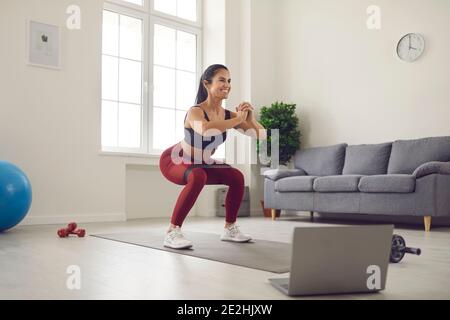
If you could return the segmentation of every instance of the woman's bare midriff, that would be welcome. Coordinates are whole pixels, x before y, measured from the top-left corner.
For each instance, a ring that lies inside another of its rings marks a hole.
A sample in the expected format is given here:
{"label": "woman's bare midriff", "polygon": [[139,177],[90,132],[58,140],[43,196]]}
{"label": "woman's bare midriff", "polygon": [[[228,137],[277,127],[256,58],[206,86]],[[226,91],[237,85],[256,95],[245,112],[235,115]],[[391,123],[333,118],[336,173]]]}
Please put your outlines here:
{"label": "woman's bare midriff", "polygon": [[206,150],[202,151],[202,150],[191,146],[185,141],[184,140],[180,142],[183,152],[183,154],[190,158],[194,160],[194,159],[198,161],[208,162],[212,161],[212,157],[214,153],[213,150]]}
{"label": "woman's bare midriff", "polygon": [[[212,161],[212,156],[214,155],[215,151],[211,150],[207,150],[203,151],[201,149],[193,147],[183,140],[180,143],[183,150],[183,154],[193,159],[200,161],[208,162]],[[225,119],[225,109],[221,108],[219,115],[218,115],[212,119],[210,117],[210,121],[218,120],[222,120]],[[191,127],[189,121],[186,121],[184,124],[185,129],[190,129]],[[193,154],[197,156],[197,158],[193,158]],[[203,159],[199,159],[198,157],[203,157]],[[204,110],[203,108],[200,109]]]}

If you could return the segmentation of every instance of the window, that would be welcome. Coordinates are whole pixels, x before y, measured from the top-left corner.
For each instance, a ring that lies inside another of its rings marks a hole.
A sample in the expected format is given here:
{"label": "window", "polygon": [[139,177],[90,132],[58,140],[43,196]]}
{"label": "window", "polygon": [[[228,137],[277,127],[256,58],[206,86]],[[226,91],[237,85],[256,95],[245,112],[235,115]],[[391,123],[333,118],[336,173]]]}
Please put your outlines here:
{"label": "window", "polygon": [[195,22],[197,19],[196,0],[154,0],[154,5],[153,10],[180,18]]}
{"label": "window", "polygon": [[196,94],[197,70],[197,47],[198,39],[195,33],[186,32],[179,29],[154,22],[153,27],[154,34],[153,75],[154,82],[153,109],[154,113],[153,126],[153,145],[155,149],[161,150],[172,144],[172,142],[180,141],[184,135],[183,124],[186,113],[189,108],[193,106]]}
{"label": "window", "polygon": [[118,148],[140,149],[142,144],[141,136],[143,101],[142,97],[143,79],[142,35],[143,27],[142,19],[110,11],[104,9],[103,16],[102,70],[102,146]]}
{"label": "window", "polygon": [[184,138],[183,123],[187,110],[194,105],[197,87],[201,70],[201,25],[198,19],[201,0],[148,1],[144,0],[110,0],[105,2],[103,17],[102,62],[102,140],[102,151],[153,154],[159,153]]}

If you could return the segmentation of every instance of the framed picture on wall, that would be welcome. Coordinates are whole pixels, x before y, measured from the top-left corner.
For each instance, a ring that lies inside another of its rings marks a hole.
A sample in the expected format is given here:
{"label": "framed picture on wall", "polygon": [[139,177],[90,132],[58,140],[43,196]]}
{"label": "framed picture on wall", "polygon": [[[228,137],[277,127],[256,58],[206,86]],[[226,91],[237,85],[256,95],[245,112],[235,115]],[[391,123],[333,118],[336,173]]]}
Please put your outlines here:
{"label": "framed picture on wall", "polygon": [[27,28],[27,65],[42,67],[56,69],[60,69],[60,28],[57,26],[29,20]]}

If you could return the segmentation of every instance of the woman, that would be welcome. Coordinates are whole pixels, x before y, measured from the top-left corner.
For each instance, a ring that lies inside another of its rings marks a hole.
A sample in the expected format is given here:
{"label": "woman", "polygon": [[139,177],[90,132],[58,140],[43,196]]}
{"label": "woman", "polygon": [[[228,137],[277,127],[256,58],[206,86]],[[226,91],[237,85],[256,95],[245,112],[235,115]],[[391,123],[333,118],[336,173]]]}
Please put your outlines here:
{"label": "woman", "polygon": [[163,175],[170,181],[176,184],[185,186],[178,198],[173,213],[170,226],[164,241],[164,246],[175,249],[186,249],[192,247],[192,242],[185,238],[181,230],[184,221],[205,185],[228,185],[229,189],[225,202],[226,212],[226,221],[224,230],[221,240],[241,243],[250,241],[251,237],[241,232],[236,224],[236,219],[244,194],[244,176],[240,171],[226,164],[214,161],[211,157],[219,146],[226,141],[228,129],[241,129],[245,131],[250,130],[245,134],[260,139],[266,139],[266,130],[254,119],[254,108],[248,103],[241,103],[236,109],[236,113],[222,108],[222,101],[228,98],[231,88],[231,82],[229,70],[224,65],[212,65],[204,73],[201,78],[195,106],[188,111],[184,122],[185,134],[185,139],[165,151],[160,158],[160,168]]}

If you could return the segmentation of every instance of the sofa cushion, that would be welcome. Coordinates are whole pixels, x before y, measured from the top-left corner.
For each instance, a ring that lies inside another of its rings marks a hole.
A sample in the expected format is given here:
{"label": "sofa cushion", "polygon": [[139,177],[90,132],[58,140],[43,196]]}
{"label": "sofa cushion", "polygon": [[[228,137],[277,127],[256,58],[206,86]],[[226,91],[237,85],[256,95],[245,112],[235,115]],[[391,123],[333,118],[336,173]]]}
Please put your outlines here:
{"label": "sofa cushion", "polygon": [[414,176],[410,175],[380,175],[376,176],[371,176],[361,177],[358,188],[361,192],[368,193],[413,193],[415,190],[415,184],[416,180]]}
{"label": "sofa cushion", "polygon": [[320,176],[341,175],[344,164],[345,156],[345,150],[348,144],[340,144],[335,146],[304,149],[297,152],[294,159],[295,167],[299,169],[303,169],[307,175],[314,176]]}
{"label": "sofa cushion", "polygon": [[304,176],[307,174],[301,169],[274,169],[272,170],[267,170],[264,174],[265,177],[271,180],[276,181],[284,178],[298,176]]}
{"label": "sofa cushion", "polygon": [[428,138],[416,140],[400,140],[393,143],[391,155],[388,170],[388,174],[411,174],[420,166],[428,162],[438,161],[441,162],[446,162],[450,161],[450,137],[436,137],[432,138]]}
{"label": "sofa cushion", "polygon": [[319,192],[324,192],[322,193],[328,192],[332,193],[333,192],[359,192],[358,186],[360,179],[364,176],[358,175],[347,175],[345,176],[336,176],[320,177],[315,179],[313,187],[314,191]]}
{"label": "sofa cushion", "polygon": [[291,177],[282,179],[277,181],[275,185],[275,190],[279,192],[313,192],[313,188],[314,180],[318,177],[312,176],[302,176],[298,177]]}
{"label": "sofa cushion", "polygon": [[343,175],[381,175],[387,173],[388,166],[392,147],[392,143],[383,143],[385,144],[369,145],[362,145],[348,146],[346,150],[345,163],[343,171]]}

